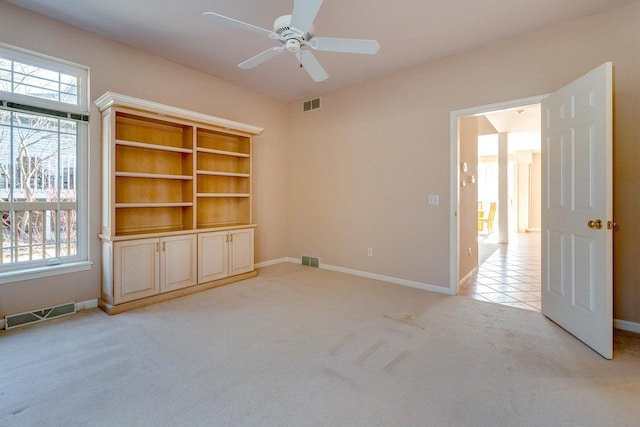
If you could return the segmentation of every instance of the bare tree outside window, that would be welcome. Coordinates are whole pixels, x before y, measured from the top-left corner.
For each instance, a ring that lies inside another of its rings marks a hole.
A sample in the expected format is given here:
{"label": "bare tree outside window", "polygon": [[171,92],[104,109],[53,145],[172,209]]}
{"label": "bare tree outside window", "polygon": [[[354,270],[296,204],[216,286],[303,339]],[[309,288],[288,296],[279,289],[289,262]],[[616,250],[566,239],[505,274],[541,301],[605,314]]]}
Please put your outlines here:
{"label": "bare tree outside window", "polygon": [[73,121],[26,113],[0,110],[0,172],[3,185],[0,189],[0,209],[2,213],[1,254],[0,259],[2,263],[76,255],[76,210],[75,175],[77,132],[77,124]]}

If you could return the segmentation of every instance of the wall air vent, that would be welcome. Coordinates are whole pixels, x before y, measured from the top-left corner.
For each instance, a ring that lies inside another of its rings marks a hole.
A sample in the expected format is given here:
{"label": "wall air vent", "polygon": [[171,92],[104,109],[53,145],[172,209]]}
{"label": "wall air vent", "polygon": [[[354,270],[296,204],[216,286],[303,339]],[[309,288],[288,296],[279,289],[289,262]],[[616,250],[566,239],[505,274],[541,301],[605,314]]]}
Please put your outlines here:
{"label": "wall air vent", "polygon": [[76,313],[75,301],[63,304],[40,309],[28,312],[10,315],[5,317],[5,329],[9,329],[36,323]]}
{"label": "wall air vent", "polygon": [[316,99],[308,100],[303,102],[303,112],[311,111],[312,110],[319,109],[321,104],[320,103],[320,98],[314,98]]}
{"label": "wall air vent", "polygon": [[302,257],[302,265],[314,267],[318,268],[319,266],[319,260],[317,257],[303,256]]}

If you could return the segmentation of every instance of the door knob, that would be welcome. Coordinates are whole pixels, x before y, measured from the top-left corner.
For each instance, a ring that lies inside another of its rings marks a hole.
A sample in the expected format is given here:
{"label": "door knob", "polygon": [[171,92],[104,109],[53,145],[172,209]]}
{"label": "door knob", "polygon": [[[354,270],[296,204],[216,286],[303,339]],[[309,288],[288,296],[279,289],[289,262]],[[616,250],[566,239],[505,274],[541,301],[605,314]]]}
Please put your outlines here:
{"label": "door knob", "polygon": [[602,229],[603,225],[603,221],[600,219],[596,219],[598,220],[589,220],[587,223],[587,224],[589,228]]}

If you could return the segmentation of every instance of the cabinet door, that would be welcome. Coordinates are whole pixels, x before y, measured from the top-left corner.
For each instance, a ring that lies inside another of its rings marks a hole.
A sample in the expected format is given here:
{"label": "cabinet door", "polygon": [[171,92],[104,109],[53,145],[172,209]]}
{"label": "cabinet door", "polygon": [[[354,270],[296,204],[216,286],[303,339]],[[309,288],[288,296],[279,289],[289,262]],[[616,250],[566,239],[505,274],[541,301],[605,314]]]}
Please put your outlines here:
{"label": "cabinet door", "polygon": [[212,232],[198,235],[198,283],[203,283],[227,277],[228,275],[228,232]]}
{"label": "cabinet door", "polygon": [[254,269],[254,228],[249,229],[235,230],[230,232],[229,244],[230,246],[229,254],[230,260],[230,267],[229,275],[231,276],[253,271]]}
{"label": "cabinet door", "polygon": [[114,303],[116,304],[154,295],[159,293],[159,239],[141,239],[114,243]]}
{"label": "cabinet door", "polygon": [[197,244],[195,235],[188,235],[184,236],[167,237],[160,240],[161,247],[160,292],[166,292],[194,285],[196,284],[197,259],[196,254]]}

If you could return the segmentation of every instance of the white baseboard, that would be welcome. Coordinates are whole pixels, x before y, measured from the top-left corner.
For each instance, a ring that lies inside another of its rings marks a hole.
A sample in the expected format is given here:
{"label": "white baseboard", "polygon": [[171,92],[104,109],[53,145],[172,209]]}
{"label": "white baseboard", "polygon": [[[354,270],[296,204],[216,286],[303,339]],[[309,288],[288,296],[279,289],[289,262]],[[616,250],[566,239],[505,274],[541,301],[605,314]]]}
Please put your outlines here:
{"label": "white baseboard", "polygon": [[617,329],[623,330],[631,332],[640,333],[640,323],[639,323],[628,321],[618,319],[614,319],[613,324],[614,322],[614,327]]}
{"label": "white baseboard", "polygon": [[[76,312],[79,311],[87,309],[94,308],[98,306],[98,299],[90,299],[92,300],[88,300],[80,302],[76,302],[75,304],[75,308]],[[0,330],[4,330],[6,326],[6,322],[5,319],[0,319]]]}
{"label": "white baseboard", "polygon": [[[387,282],[434,292],[449,295],[450,293],[449,288],[445,288],[420,282],[412,281],[404,279],[367,272],[353,269],[320,263],[319,268],[353,275]],[[264,262],[259,264],[261,266],[274,265],[283,262],[299,264],[303,263],[300,258],[285,257],[271,261]]]}
{"label": "white baseboard", "polygon": [[288,263],[294,263],[301,264],[302,262],[301,258],[284,257],[276,259],[270,260],[255,264],[255,268],[261,268],[269,266],[287,262]]}
{"label": "white baseboard", "polygon": [[261,268],[286,262],[287,262],[287,257],[282,257],[284,258],[275,259],[258,263],[253,266],[256,268]]}
{"label": "white baseboard", "polygon": [[93,299],[81,302],[76,302],[75,305],[76,311],[79,311],[98,307],[98,299]]}
{"label": "white baseboard", "polygon": [[347,268],[320,263],[320,268],[344,273],[353,275],[387,282],[434,292],[447,295],[451,294],[449,288],[446,288],[415,281],[414,281],[388,276]]}
{"label": "white baseboard", "polygon": [[459,286],[465,282],[471,277],[477,273],[479,269],[479,266],[477,266],[473,269],[464,277],[458,282],[458,286]]}

